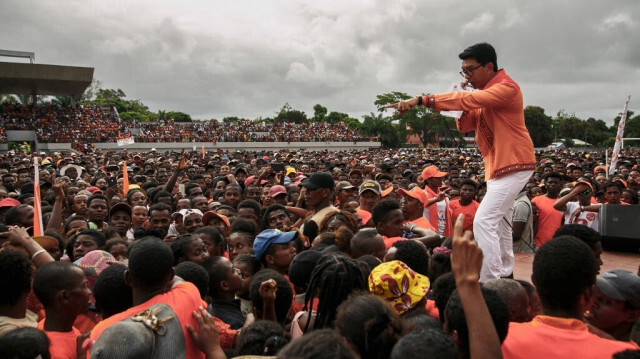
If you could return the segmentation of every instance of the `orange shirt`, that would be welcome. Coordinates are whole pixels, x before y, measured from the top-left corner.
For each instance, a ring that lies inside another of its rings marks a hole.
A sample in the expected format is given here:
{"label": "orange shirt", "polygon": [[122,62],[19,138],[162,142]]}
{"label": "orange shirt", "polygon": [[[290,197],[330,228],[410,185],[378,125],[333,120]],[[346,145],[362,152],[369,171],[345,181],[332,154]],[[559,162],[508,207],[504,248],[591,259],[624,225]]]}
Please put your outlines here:
{"label": "orange shirt", "polygon": [[536,247],[540,247],[551,239],[556,231],[562,224],[564,216],[564,212],[556,210],[553,206],[557,199],[552,199],[544,195],[538,196],[530,201],[537,207],[538,224],[538,228],[535,235]]}
{"label": "orange shirt", "polygon": [[357,207],[356,211],[360,217],[363,225],[366,225],[372,217],[372,214],[368,211],[358,208]]}
{"label": "orange shirt", "polygon": [[[153,297],[147,301],[139,305],[133,307],[125,311],[112,316],[102,321],[95,326],[91,333],[90,338],[95,341],[106,328],[113,324],[145,310],[154,305],[154,304],[163,303],[168,305],[172,308],[181,324],[186,346],[186,358],[204,358],[204,354],[197,348],[188,332],[186,328],[186,324],[190,324],[194,329],[199,327],[191,312],[198,310],[199,305],[206,308],[206,303],[200,297],[198,289],[191,282],[182,282],[177,285],[167,292]],[[236,331],[226,331],[220,332],[221,343],[224,349],[229,343],[229,335],[235,336]],[[231,337],[231,342],[233,341],[233,337]],[[218,322],[215,326],[218,327]]]}
{"label": "orange shirt", "polygon": [[49,348],[50,354],[52,359],[77,359],[77,345],[76,338],[81,334],[74,326],[70,332],[64,332],[44,331],[44,324],[45,318],[38,323],[37,328],[43,331],[47,336],[50,343]]}
{"label": "orange shirt", "polygon": [[[427,217],[437,233],[446,237],[450,236],[452,232],[451,210],[449,206],[449,199],[446,198],[441,201],[436,202],[429,206],[425,207],[424,216]],[[437,197],[440,190],[437,193],[427,186],[426,186],[424,190],[426,192],[429,199]]]}
{"label": "orange shirt", "polygon": [[579,358],[583,359],[610,358],[615,353],[629,349],[638,349],[638,345],[627,342],[607,340],[589,332],[587,327],[581,320],[562,318],[538,315],[529,323],[510,323],[507,336],[502,346],[502,351],[504,359],[537,358],[553,359],[558,358]]}
{"label": "orange shirt", "polygon": [[392,246],[395,242],[407,240],[406,238],[400,237],[390,237],[382,236],[383,240],[385,244],[386,249],[388,249],[392,247]]}
{"label": "orange shirt", "polygon": [[456,122],[457,126],[461,133],[476,131],[476,142],[484,157],[485,171],[485,180],[499,177],[508,173],[525,170],[534,170],[536,162],[533,145],[525,124],[522,93],[518,84],[506,74],[504,70],[499,70],[495,76],[481,89],[473,92],[456,92],[432,95],[427,96],[427,105],[439,111],[448,110],[462,110],[466,112]]}
{"label": "orange shirt", "polygon": [[475,214],[480,204],[473,199],[470,204],[465,206],[462,205],[459,198],[450,201],[450,206],[452,213],[452,217],[454,221],[457,219],[460,214],[465,214],[464,225],[464,230],[473,231],[473,223],[475,216]]}
{"label": "orange shirt", "polygon": [[414,224],[418,227],[419,227],[437,232],[437,231],[429,221],[424,217],[419,217],[419,218],[412,221],[406,221],[402,223],[410,223]]}

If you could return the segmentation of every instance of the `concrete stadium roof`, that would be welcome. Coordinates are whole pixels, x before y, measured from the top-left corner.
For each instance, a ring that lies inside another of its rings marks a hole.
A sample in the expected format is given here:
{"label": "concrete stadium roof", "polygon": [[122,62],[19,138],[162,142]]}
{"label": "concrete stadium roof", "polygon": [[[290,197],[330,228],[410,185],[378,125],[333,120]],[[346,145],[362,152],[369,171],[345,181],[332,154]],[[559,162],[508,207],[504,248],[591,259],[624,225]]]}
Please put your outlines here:
{"label": "concrete stadium roof", "polygon": [[15,63],[0,62],[0,93],[5,94],[30,94],[58,96],[80,96],[92,82],[93,78],[94,68],[53,65],[39,64]]}

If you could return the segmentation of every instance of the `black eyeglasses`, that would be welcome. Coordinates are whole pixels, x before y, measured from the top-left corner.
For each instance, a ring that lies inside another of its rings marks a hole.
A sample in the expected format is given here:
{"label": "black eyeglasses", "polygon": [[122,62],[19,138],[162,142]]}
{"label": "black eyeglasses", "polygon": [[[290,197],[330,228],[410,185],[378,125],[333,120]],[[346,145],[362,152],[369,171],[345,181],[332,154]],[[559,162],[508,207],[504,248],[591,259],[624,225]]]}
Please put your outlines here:
{"label": "black eyeglasses", "polygon": [[473,71],[474,71],[479,68],[485,65],[483,64],[481,64],[477,66],[469,69],[464,70],[459,72],[462,77],[472,76]]}

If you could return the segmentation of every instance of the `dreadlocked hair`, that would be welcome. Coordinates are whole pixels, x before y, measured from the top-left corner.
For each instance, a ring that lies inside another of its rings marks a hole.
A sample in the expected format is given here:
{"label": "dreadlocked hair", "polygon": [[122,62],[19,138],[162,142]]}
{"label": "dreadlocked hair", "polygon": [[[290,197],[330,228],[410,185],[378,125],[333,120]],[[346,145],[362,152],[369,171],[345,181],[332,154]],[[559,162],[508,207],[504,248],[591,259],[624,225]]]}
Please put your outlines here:
{"label": "dreadlocked hair", "polygon": [[[334,320],[336,316],[336,309],[353,291],[366,290],[367,286],[361,270],[356,261],[338,253],[327,253],[319,259],[312,273],[307,289],[305,297],[305,305],[304,310],[308,311],[309,318],[312,317],[311,309],[317,293],[317,298],[318,302],[314,325],[314,329],[328,328],[332,328]],[[306,323],[304,331],[307,332],[311,321],[310,319]]]}

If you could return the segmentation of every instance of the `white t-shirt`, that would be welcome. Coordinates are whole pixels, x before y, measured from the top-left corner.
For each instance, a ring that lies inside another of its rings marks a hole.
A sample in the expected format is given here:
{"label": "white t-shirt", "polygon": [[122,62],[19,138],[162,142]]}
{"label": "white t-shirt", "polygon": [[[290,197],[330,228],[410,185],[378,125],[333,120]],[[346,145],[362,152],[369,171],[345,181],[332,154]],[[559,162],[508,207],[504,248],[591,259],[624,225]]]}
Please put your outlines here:
{"label": "white t-shirt", "polygon": [[[574,221],[573,224],[581,224],[593,229],[599,232],[599,212],[582,211]],[[569,220],[574,211],[580,207],[579,202],[568,202],[566,206],[567,206],[567,210],[565,211],[565,215],[564,224],[570,224]]]}

